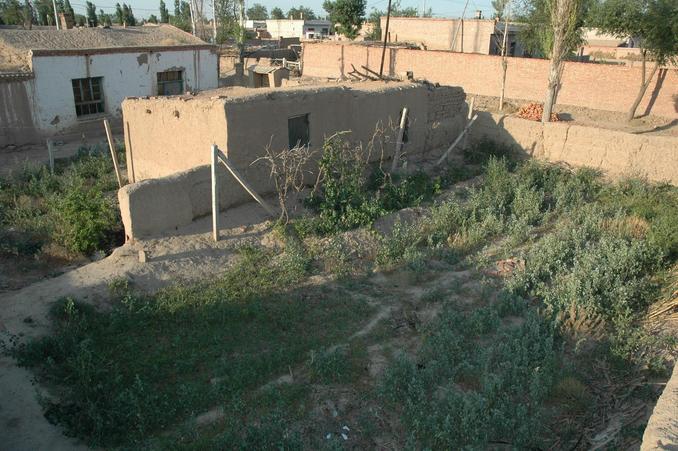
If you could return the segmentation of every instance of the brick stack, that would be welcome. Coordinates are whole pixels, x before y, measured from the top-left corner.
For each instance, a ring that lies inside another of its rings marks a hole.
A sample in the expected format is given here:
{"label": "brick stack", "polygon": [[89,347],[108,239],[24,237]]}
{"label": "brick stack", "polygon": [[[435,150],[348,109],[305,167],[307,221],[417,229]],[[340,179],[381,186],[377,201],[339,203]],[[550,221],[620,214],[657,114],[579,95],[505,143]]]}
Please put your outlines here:
{"label": "brick stack", "polygon": [[[534,103],[529,103],[521,107],[517,113],[518,117],[525,119],[536,121],[541,121],[543,113],[543,104],[532,102]],[[556,113],[551,113],[550,121],[555,122],[559,120],[559,119]]]}

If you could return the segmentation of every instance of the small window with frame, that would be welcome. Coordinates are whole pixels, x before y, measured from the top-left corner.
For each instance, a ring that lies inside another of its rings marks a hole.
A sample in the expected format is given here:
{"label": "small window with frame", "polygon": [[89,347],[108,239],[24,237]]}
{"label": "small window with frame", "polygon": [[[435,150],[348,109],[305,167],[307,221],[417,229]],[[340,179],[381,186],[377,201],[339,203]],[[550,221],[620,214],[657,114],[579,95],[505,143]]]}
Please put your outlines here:
{"label": "small window with frame", "polygon": [[168,95],[178,95],[183,94],[184,90],[183,70],[170,70],[170,71],[157,72],[157,91],[159,96]]}
{"label": "small window with frame", "polygon": [[77,117],[100,114],[105,113],[102,85],[102,81],[103,77],[88,77],[90,78],[72,79],[72,87],[73,91],[75,108]]}
{"label": "small window with frame", "polygon": [[308,146],[310,145],[309,113],[288,118],[288,126],[289,148]]}

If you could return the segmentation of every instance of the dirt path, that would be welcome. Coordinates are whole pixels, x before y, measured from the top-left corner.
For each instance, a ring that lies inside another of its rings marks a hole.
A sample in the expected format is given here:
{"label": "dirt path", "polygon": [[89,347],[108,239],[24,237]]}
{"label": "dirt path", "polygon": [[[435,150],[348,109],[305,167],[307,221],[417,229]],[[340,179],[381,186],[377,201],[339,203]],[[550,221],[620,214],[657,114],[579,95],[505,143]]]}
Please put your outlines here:
{"label": "dirt path", "polygon": [[[0,294],[0,338],[6,342],[10,336],[22,340],[42,336],[50,332],[49,311],[55,301],[65,297],[72,297],[100,308],[106,308],[109,298],[109,282],[121,278],[127,279],[135,289],[151,292],[173,283],[200,279],[210,274],[219,274],[227,268],[234,257],[236,248],[245,243],[259,242],[268,228],[265,215],[257,204],[248,204],[222,213],[222,240],[215,244],[210,237],[210,218],[203,218],[165,238],[143,240],[118,248],[108,257],[51,279],[44,280],[17,291]],[[36,385],[30,372],[17,366],[11,357],[0,356],[0,435],[2,442],[0,448],[14,451],[86,449],[83,444],[62,434],[60,428],[48,422],[38,401],[38,394],[49,396],[44,387]],[[146,255],[146,263],[139,262],[139,252],[143,249]]]}

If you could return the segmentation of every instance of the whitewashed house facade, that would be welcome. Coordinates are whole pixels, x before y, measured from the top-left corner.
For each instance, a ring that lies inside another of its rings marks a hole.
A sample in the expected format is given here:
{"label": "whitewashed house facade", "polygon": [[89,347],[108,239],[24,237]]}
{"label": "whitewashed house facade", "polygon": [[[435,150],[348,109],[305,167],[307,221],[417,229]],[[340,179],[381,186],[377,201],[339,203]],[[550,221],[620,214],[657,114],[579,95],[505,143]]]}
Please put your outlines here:
{"label": "whitewashed house facade", "polygon": [[0,28],[0,144],[36,141],[36,137],[50,136],[88,122],[106,117],[116,118],[121,115],[121,102],[127,97],[183,94],[187,91],[198,91],[218,87],[218,52],[216,47],[169,25],[154,26],[70,29],[62,30],[42,28],[30,30]]}

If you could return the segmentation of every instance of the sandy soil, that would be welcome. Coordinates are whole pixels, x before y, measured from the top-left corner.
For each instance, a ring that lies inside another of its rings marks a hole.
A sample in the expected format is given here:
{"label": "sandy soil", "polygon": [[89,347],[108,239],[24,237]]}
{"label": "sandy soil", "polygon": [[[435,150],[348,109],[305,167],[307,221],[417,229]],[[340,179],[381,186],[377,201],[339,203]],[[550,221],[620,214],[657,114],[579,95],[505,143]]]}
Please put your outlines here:
{"label": "sandy soil", "polygon": [[[592,109],[567,105],[556,105],[555,111],[563,121],[579,125],[592,126],[606,129],[619,130],[636,134],[646,134],[670,136],[678,136],[678,119],[672,119],[652,115],[637,117],[629,123],[626,119],[626,113]],[[475,97],[475,109],[499,113],[498,105],[499,99],[496,97],[467,94],[467,102],[470,102],[471,97]],[[516,114],[520,107],[530,102],[527,101],[512,99],[507,99],[504,108],[504,113],[512,115]],[[638,114],[642,113],[639,108]]]}

